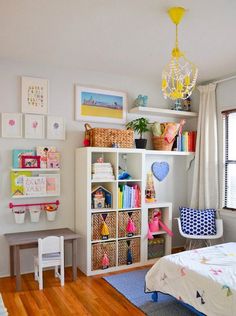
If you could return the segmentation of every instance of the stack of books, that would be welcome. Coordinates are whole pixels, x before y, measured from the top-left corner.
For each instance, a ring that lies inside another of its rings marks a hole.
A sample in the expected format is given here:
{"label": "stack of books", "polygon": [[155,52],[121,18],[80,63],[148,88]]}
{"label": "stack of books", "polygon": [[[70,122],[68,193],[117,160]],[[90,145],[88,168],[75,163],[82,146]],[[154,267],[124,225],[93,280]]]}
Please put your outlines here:
{"label": "stack of books", "polygon": [[92,179],[95,180],[114,180],[115,178],[113,174],[113,171],[111,163],[93,163],[92,166]]}
{"label": "stack of books", "polygon": [[120,184],[118,190],[118,207],[119,209],[132,208],[137,208],[141,207],[141,194],[140,187],[136,184],[132,185]]}
{"label": "stack of books", "polygon": [[174,150],[180,151],[195,152],[196,142],[196,138],[197,132],[195,131],[183,131],[182,134],[179,134],[176,139],[176,146],[175,144]]}

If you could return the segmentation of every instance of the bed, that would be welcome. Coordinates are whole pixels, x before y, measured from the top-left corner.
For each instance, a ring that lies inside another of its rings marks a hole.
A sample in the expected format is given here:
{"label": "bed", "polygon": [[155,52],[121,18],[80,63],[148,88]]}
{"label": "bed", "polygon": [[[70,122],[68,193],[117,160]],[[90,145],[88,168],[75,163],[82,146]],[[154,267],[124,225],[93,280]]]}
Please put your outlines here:
{"label": "bed", "polygon": [[191,306],[200,312],[209,316],[229,316],[236,315],[236,243],[232,242],[183,252],[163,257],[158,261],[154,265],[148,272],[146,276],[146,292],[160,292],[168,294],[185,303]]}

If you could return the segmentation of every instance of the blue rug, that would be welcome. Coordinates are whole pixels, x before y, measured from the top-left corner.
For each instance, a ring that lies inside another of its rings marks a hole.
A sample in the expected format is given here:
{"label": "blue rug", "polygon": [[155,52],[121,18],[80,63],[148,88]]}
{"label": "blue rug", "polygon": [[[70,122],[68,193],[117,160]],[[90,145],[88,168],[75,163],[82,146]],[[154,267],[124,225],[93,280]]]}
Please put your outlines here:
{"label": "blue rug", "polygon": [[152,294],[150,293],[145,294],[144,290],[145,280],[145,276],[148,270],[149,269],[143,269],[130,272],[112,275],[103,278],[118,291],[123,295],[132,303],[144,312],[147,316],[184,316],[197,315],[183,306],[176,300],[171,296],[159,293],[158,296],[158,302],[152,302]]}

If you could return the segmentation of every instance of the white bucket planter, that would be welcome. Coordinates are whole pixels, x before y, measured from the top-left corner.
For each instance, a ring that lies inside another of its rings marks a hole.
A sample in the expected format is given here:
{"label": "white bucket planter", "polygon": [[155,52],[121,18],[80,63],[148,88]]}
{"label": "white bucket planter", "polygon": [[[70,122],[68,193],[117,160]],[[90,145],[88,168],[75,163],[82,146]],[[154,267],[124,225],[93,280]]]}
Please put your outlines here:
{"label": "white bucket planter", "polygon": [[15,220],[16,224],[23,224],[25,219],[25,211],[14,211]]}
{"label": "white bucket planter", "polygon": [[40,214],[40,208],[38,207],[30,207],[30,216],[31,222],[39,222]]}
{"label": "white bucket planter", "polygon": [[50,221],[55,221],[57,211],[53,210],[55,211],[46,211],[47,215],[47,220]]}

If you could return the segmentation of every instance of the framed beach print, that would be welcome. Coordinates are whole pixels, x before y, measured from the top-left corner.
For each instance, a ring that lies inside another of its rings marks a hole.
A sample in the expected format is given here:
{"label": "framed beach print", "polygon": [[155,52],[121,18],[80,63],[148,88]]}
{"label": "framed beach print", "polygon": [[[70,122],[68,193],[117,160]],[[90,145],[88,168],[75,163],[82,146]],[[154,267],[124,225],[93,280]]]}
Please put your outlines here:
{"label": "framed beach print", "polygon": [[47,139],[64,140],[65,140],[65,127],[64,118],[62,117],[52,116],[48,116],[47,119]]}
{"label": "framed beach print", "polygon": [[75,119],[77,120],[97,122],[124,124],[126,123],[126,117],[127,97],[126,93],[108,90],[98,89],[80,86],[76,84],[75,91],[76,95],[75,114]]}
{"label": "framed beach print", "polygon": [[59,196],[60,194],[60,175],[58,174],[39,174],[39,177],[45,177],[46,179],[46,194],[48,195]]}
{"label": "framed beach print", "polygon": [[32,77],[21,77],[21,101],[22,111],[23,113],[42,114],[47,114],[48,112],[48,89],[49,83],[47,79],[36,78]]}
{"label": "framed beach print", "polygon": [[2,118],[1,124],[2,122],[2,137],[17,138],[22,138],[22,114],[20,113],[2,113],[1,119]]}
{"label": "framed beach print", "polygon": [[25,138],[38,139],[43,139],[45,136],[45,131],[44,116],[42,115],[36,115],[26,114],[25,117]]}

